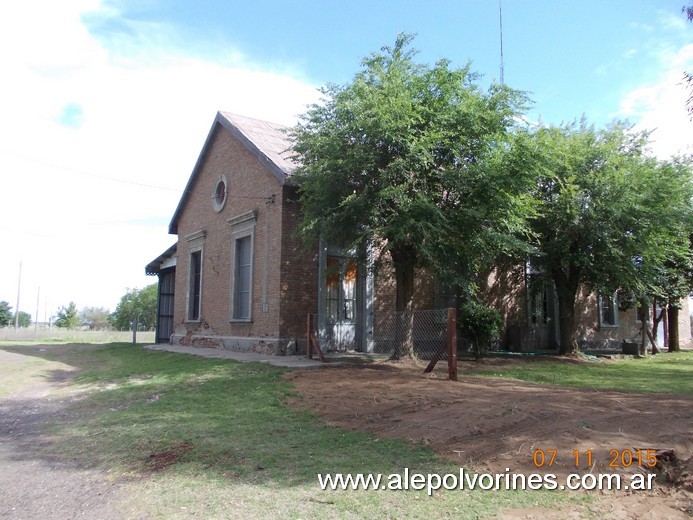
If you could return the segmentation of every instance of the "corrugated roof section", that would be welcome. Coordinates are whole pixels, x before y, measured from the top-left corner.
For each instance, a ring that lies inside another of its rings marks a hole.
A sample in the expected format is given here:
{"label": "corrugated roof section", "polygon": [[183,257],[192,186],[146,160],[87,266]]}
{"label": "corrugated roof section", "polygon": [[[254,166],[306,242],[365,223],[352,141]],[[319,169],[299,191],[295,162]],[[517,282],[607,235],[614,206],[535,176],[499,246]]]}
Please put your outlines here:
{"label": "corrugated roof section", "polygon": [[177,250],[177,243],[172,244],[165,252],[160,255],[150,263],[146,265],[145,270],[145,275],[157,275],[161,271],[162,265],[165,261],[172,258],[176,254]]}
{"label": "corrugated roof section", "polygon": [[289,177],[298,165],[290,158],[293,153],[291,149],[292,144],[286,131],[290,128],[285,126],[225,112],[219,112],[225,118],[245,136],[255,147]]}

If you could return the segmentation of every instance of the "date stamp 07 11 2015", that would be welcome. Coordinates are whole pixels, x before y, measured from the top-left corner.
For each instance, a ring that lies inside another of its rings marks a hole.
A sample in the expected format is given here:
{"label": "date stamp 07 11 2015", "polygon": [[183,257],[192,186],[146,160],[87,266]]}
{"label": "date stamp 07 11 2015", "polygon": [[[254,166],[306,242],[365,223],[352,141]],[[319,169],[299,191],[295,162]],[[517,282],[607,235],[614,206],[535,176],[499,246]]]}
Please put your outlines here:
{"label": "date stamp 07 11 2015", "polygon": [[532,461],[535,467],[540,468],[565,467],[584,468],[591,468],[595,466],[613,468],[627,468],[634,467],[653,468],[657,465],[656,449],[614,449],[610,450],[607,458],[603,460],[596,460],[592,449],[582,450],[573,450],[569,453],[561,454],[556,449],[535,449],[532,454]]}

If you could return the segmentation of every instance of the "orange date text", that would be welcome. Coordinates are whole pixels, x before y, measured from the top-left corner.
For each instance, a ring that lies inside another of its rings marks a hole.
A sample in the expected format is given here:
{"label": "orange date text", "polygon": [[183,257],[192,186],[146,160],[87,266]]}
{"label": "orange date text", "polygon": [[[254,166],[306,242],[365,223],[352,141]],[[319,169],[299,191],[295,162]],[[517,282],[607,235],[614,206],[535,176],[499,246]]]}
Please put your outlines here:
{"label": "orange date text", "polygon": [[564,467],[590,467],[594,466],[616,468],[627,468],[633,466],[650,468],[657,465],[656,449],[612,449],[604,460],[596,460],[592,449],[581,450],[572,450],[572,452],[562,453],[554,449],[535,449],[532,454],[532,461],[535,467],[539,468]]}

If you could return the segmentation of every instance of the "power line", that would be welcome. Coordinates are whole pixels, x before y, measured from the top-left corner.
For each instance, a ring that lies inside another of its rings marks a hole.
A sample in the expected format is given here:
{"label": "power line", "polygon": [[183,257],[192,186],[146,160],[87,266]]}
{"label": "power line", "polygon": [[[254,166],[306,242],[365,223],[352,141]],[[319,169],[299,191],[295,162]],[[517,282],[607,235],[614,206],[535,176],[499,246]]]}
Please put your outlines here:
{"label": "power line", "polygon": [[14,151],[9,151],[14,155],[21,158],[26,161],[38,164],[80,175],[93,178],[124,184],[134,185],[148,188],[172,191],[176,191],[176,189],[171,187],[149,184],[127,179],[123,179],[115,177],[86,171],[58,164],[38,158],[28,156]]}
{"label": "power line", "polygon": [[[187,194],[199,194],[203,196],[207,195],[195,190],[189,190],[151,184],[99,174],[61,165],[12,151],[9,152],[27,161],[72,173],[88,177],[122,184],[131,185],[152,189],[177,192],[182,195]],[[227,197],[236,199],[259,200],[268,200],[268,196],[249,196],[235,195],[232,193],[227,193]],[[212,194],[211,198],[215,197]]]}

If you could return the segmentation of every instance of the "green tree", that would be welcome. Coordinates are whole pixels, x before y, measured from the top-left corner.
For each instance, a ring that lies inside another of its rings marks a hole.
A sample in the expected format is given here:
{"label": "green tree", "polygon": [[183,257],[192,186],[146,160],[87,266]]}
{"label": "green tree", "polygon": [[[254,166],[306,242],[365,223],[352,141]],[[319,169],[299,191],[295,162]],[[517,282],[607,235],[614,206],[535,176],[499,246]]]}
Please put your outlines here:
{"label": "green tree", "polygon": [[0,301],[0,327],[4,327],[8,325],[13,322],[13,314],[11,311],[12,308],[7,301]]}
{"label": "green tree", "polygon": [[[26,328],[30,326],[31,322],[31,315],[28,313],[24,311],[19,311],[16,316],[18,326],[22,328]],[[15,317],[13,317],[14,321]]]}
{"label": "green tree", "polygon": [[[524,94],[494,83],[486,92],[477,84],[479,77],[468,67],[454,68],[444,59],[431,66],[415,63],[415,50],[408,48],[413,36],[400,34],[393,47],[386,47],[362,61],[363,69],[345,86],[329,85],[322,90],[324,101],[310,107],[292,133],[300,166],[295,174],[300,190],[303,215],[298,231],[311,242],[319,238],[365,254],[370,249],[375,256],[374,269],[378,270],[384,261],[390,260],[395,271],[397,311],[412,309],[415,269],[425,267],[444,276],[448,282],[469,288],[481,265],[498,252],[519,246],[516,235],[522,232],[528,200],[521,197],[530,178],[526,170],[509,163],[509,134],[526,102]],[[411,319],[397,355],[411,353]]]}
{"label": "green tree", "polygon": [[530,261],[553,279],[559,301],[560,353],[574,353],[579,349],[575,318],[576,297],[580,288],[611,293],[619,289],[626,289],[637,295],[651,294],[659,271],[676,254],[683,254],[688,245],[682,239],[685,217],[690,211],[691,178],[689,169],[668,167],[644,155],[648,139],[647,133],[633,133],[627,125],[615,123],[604,130],[597,130],[584,122],[553,128],[541,128],[534,132],[537,154],[536,170],[538,177],[535,195],[539,203],[538,215],[530,221],[538,242]]}
{"label": "green tree", "polygon": [[82,325],[88,326],[90,330],[106,330],[109,326],[109,319],[108,321],[110,311],[102,307],[86,307],[80,311],[80,318]]}
{"label": "green tree", "polygon": [[[679,351],[678,315],[681,305],[681,300],[688,297],[693,291],[693,158],[678,158],[673,160],[659,162],[654,167],[654,175],[649,187],[657,192],[666,205],[657,215],[659,226],[664,229],[659,241],[652,241],[644,252],[638,267],[643,272],[642,281],[644,288],[640,296],[641,302],[652,301],[653,312],[657,306],[667,310],[668,326],[668,347],[670,351]],[[652,323],[652,339],[657,338],[658,315]]]}
{"label": "green tree", "polygon": [[67,307],[64,306],[59,309],[56,318],[55,325],[60,328],[73,329],[77,328],[80,324],[80,320],[75,302],[70,302]]}
{"label": "green tree", "polygon": [[141,289],[127,289],[126,295],[123,295],[114,312],[110,317],[110,322],[113,327],[119,330],[126,330],[130,328],[132,321],[136,318],[139,325],[146,330],[150,330],[154,328],[156,323],[156,314],[158,291],[158,285],[155,283]]}

